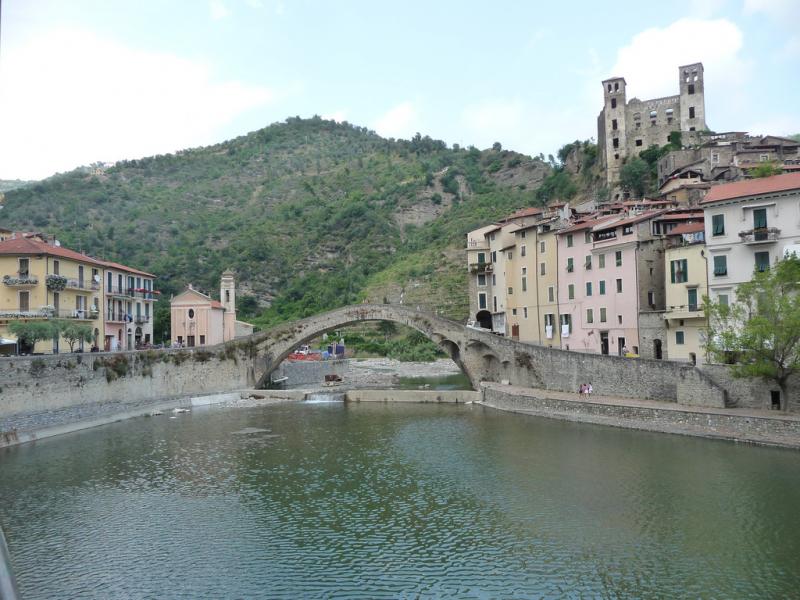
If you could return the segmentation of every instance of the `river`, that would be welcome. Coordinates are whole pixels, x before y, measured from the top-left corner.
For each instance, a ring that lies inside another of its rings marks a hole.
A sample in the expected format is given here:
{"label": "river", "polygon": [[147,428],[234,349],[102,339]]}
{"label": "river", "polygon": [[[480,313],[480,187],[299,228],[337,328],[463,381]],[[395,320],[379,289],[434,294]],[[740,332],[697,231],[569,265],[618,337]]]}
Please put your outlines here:
{"label": "river", "polygon": [[5,529],[23,598],[419,598],[642,598],[797,598],[800,591],[800,456],[797,452],[534,418],[460,405],[296,403],[250,408],[210,408],[180,415],[137,419],[0,451],[0,521]]}

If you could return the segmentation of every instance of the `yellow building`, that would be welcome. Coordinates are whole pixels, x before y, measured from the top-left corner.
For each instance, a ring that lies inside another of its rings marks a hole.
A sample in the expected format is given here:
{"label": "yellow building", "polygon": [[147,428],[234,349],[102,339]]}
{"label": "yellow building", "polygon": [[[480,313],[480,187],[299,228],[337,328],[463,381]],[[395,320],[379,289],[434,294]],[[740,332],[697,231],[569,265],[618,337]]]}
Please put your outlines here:
{"label": "yellow building", "polygon": [[668,245],[665,251],[665,299],[666,303],[664,317],[667,328],[667,349],[660,349],[664,354],[659,357],[659,347],[655,348],[655,358],[692,362],[698,364],[705,362],[705,355],[703,344],[706,321],[703,309],[703,298],[708,294],[707,271],[704,238],[704,223],[702,219],[695,222],[682,223],[668,233]]}
{"label": "yellow building", "polygon": [[[14,237],[0,241],[0,337],[6,341],[17,340],[8,328],[11,322],[61,319],[88,325],[92,328],[93,338],[92,345],[97,345],[103,330],[102,289],[103,263],[80,253],[61,247],[55,241],[47,242],[37,237]],[[69,346],[63,338],[36,342],[35,348],[19,348],[23,352],[49,353],[69,350]],[[15,348],[7,344],[0,346],[0,352],[13,352]]]}
{"label": "yellow building", "polygon": [[538,300],[536,308],[537,313],[534,318],[539,321],[541,336],[539,343],[543,345],[559,348],[561,343],[559,323],[558,272],[558,262],[557,241],[555,232],[560,220],[556,218],[539,224],[535,256],[536,263],[535,274],[537,281]]}

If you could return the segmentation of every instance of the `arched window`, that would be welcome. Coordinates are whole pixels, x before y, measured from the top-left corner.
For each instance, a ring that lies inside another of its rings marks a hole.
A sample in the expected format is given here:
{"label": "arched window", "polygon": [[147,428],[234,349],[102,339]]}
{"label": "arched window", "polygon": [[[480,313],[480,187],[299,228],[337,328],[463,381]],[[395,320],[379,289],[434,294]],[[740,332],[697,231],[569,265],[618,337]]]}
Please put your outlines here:
{"label": "arched window", "polygon": [[190,308],[188,311],[188,317],[191,319],[193,319],[195,315],[195,310]]}

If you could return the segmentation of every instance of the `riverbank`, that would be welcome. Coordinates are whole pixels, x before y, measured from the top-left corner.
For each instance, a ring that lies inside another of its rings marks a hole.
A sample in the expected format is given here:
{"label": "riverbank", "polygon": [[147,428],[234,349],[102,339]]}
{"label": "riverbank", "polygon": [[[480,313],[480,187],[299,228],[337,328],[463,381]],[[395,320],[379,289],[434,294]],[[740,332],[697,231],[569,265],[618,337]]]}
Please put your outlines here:
{"label": "riverbank", "polygon": [[[432,390],[366,389],[353,386],[307,386],[301,389],[281,390],[246,390],[194,396],[153,403],[126,404],[121,402],[82,406],[56,411],[23,414],[3,420],[0,432],[0,447],[15,445],[95,427],[122,420],[157,414],[171,415],[171,411],[210,406],[229,408],[245,408],[284,402],[297,402],[329,395],[346,402],[462,403],[480,405],[487,408],[531,416],[631,429],[725,440],[742,443],[800,449],[800,417],[781,413],[741,409],[721,409],[683,406],[673,403],[604,396],[580,397],[576,394],[519,387],[485,382],[480,391],[462,390]],[[376,363],[364,366],[367,378],[375,374]]]}

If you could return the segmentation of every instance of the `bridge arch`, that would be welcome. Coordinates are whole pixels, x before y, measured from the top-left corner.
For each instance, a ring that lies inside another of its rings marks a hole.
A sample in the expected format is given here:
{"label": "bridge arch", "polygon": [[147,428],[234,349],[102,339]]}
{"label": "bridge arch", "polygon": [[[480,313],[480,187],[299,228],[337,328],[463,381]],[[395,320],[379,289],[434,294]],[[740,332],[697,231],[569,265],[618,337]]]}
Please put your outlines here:
{"label": "bridge arch", "polygon": [[256,346],[256,358],[252,377],[256,387],[265,387],[269,380],[270,374],[298,347],[324,334],[352,324],[370,321],[389,321],[408,326],[420,332],[432,341],[450,357],[468,377],[475,388],[479,384],[479,378],[462,359],[463,353],[462,349],[465,345],[464,326],[455,322],[401,306],[391,305],[369,305],[366,304],[342,308],[277,327],[265,333],[255,334],[252,338]]}

